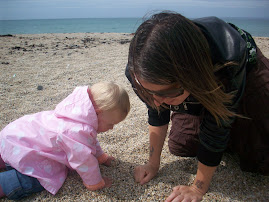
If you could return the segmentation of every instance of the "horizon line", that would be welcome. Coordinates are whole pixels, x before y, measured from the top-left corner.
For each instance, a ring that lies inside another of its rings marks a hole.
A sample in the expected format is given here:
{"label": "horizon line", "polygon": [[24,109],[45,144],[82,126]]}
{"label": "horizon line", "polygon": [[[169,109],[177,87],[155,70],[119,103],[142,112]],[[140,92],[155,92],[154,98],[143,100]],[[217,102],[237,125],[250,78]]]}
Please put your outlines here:
{"label": "horizon line", "polygon": [[[0,21],[4,21],[21,20],[62,20],[79,19],[133,19],[131,18],[136,19],[141,18],[139,19],[143,19],[146,17],[77,17],[73,18],[38,18],[28,19],[29,18],[22,19],[0,19]],[[269,17],[258,17],[244,16],[238,17],[240,16],[216,16],[214,17],[223,18],[241,18],[258,19],[268,19],[269,21]],[[208,16],[192,17],[188,17],[186,18],[193,19],[205,17],[213,16],[215,15],[210,15]]]}

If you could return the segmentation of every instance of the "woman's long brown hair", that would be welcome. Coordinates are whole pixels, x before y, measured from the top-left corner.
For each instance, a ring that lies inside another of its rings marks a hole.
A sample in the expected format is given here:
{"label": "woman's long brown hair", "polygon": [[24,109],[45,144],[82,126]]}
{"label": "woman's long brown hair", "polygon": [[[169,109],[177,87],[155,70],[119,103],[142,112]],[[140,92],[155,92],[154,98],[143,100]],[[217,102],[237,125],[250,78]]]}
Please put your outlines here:
{"label": "woman's long brown hair", "polygon": [[[177,13],[163,12],[154,15],[139,26],[130,44],[128,62],[131,75],[134,80],[134,75],[140,79],[154,84],[163,85],[178,83],[201,103],[214,117],[220,126],[221,121],[228,122],[230,117],[237,115],[226,107],[231,104],[233,95],[224,92],[221,84],[214,74],[215,67],[213,66],[208,43],[205,37],[196,25],[192,21]],[[139,94],[151,107],[156,108],[152,96],[147,95],[139,85],[134,82]]]}

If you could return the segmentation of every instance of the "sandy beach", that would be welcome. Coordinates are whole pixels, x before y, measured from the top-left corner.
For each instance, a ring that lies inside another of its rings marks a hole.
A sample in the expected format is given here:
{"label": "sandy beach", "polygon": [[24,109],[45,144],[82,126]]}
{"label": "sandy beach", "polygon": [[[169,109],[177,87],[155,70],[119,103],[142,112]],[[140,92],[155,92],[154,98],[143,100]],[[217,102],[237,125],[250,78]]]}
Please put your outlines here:
{"label": "sandy beach", "polygon": [[[71,170],[63,186],[55,196],[46,191],[28,197],[21,201],[130,201],[164,201],[171,191],[173,187],[179,184],[191,184],[195,177],[197,166],[197,158],[180,158],[170,154],[166,140],[163,151],[160,170],[157,176],[146,185],[141,186],[133,180],[133,170],[135,166],[147,162],[148,156],[148,142],[147,111],[145,105],[137,98],[124,74],[127,61],[129,44],[132,34],[116,33],[80,33],[78,34],[45,34],[1,36],[0,41],[0,124],[0,130],[10,122],[24,115],[45,110],[52,110],[63,99],[73,91],[76,86],[90,85],[103,80],[116,82],[126,88],[129,94],[131,103],[131,111],[127,118],[112,130],[105,133],[99,134],[98,138],[104,151],[116,158],[111,167],[101,166],[102,175],[114,178],[112,187],[97,191],[88,191],[84,186],[81,179],[76,172]],[[215,174],[208,192],[204,197],[204,201],[268,201],[269,195],[269,177],[262,176],[257,174],[242,172],[239,167],[236,155],[225,154]],[[265,56],[269,57],[269,38],[261,37],[255,37],[256,42]],[[5,198],[1,201],[9,201]]]}

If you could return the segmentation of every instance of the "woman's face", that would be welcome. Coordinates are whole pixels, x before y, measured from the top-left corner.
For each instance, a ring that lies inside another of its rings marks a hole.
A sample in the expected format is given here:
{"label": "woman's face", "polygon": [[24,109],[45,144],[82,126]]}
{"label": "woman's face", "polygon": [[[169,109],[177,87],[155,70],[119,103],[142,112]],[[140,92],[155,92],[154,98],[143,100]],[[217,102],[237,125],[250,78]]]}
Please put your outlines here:
{"label": "woman's face", "polygon": [[[164,103],[168,105],[178,105],[182,103],[190,94],[188,91],[184,90],[183,94],[179,95],[175,97],[165,97],[165,93],[162,92],[174,90],[172,89],[176,87],[173,85],[159,85],[151,83],[148,82],[140,79],[139,82],[144,89],[149,91],[152,92],[156,92],[156,94],[152,93],[151,93],[154,99],[154,104],[157,106],[159,106]],[[158,94],[163,94],[163,96],[159,96]],[[160,92],[162,93],[157,93]]]}

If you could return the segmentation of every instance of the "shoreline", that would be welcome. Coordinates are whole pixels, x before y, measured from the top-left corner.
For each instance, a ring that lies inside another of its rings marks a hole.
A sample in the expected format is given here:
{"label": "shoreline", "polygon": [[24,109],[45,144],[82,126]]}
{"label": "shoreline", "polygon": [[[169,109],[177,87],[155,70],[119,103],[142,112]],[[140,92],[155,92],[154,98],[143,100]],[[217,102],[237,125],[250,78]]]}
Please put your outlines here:
{"label": "shoreline", "polygon": [[[127,118],[112,130],[98,135],[99,142],[104,151],[116,158],[111,167],[100,166],[101,173],[113,179],[112,187],[92,192],[86,189],[77,173],[70,171],[64,185],[55,196],[45,191],[33,195],[22,200],[23,201],[87,201],[91,200],[102,201],[164,201],[171,191],[173,187],[179,184],[190,185],[195,178],[197,162],[196,158],[175,157],[169,152],[166,140],[161,157],[162,159],[158,175],[146,185],[140,186],[133,180],[133,170],[136,165],[143,164],[148,160],[148,132],[146,107],[134,93],[124,73],[125,67],[127,62],[129,45],[132,35],[128,33],[77,33],[55,34],[22,34],[11,37],[0,37],[0,66],[1,70],[0,79],[0,109],[1,113],[0,120],[0,130],[12,121],[26,114],[47,110],[51,110],[63,99],[73,91],[76,86],[91,85],[101,80],[113,81],[123,86],[130,96],[131,110]],[[208,192],[204,197],[204,201],[266,201],[269,197],[269,177],[240,171],[236,156],[225,153],[221,163],[215,174]],[[254,37],[255,41],[266,57],[269,57],[269,37]],[[5,198],[0,201],[10,201]]]}
{"label": "shoreline", "polygon": [[[60,39],[63,37],[79,37],[77,38],[86,37],[95,37],[103,40],[103,43],[106,43],[106,38],[108,38],[108,40],[114,40],[111,38],[118,40],[121,44],[130,42],[131,39],[134,33],[125,33],[101,32],[82,32],[80,33],[48,33],[28,34],[6,34],[0,35],[0,40],[5,38],[20,37],[31,38],[35,39],[39,37],[60,37]],[[261,49],[265,56],[269,58],[269,37],[253,36],[254,39],[258,47]]]}

